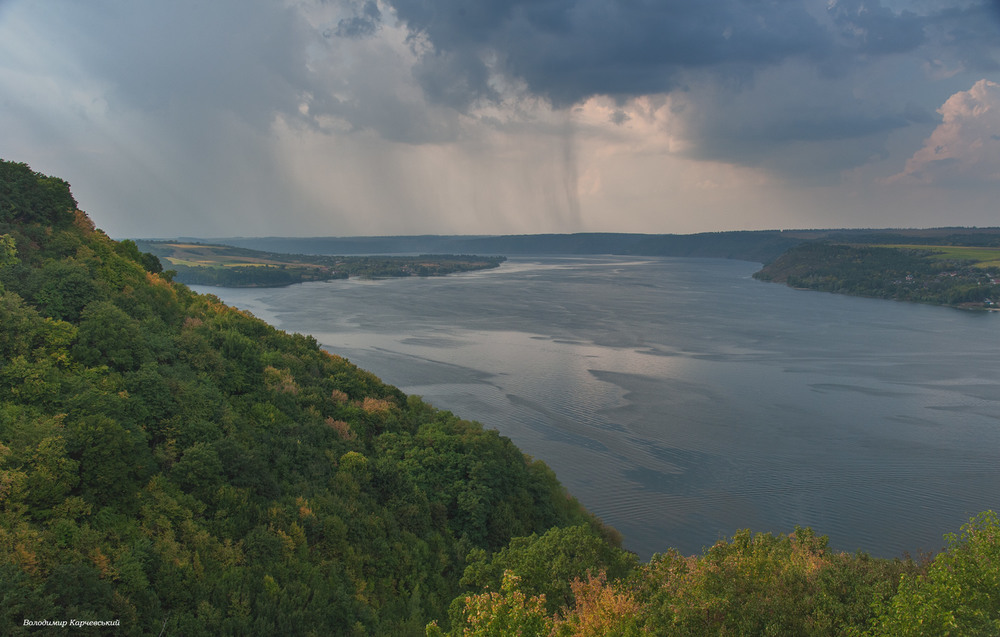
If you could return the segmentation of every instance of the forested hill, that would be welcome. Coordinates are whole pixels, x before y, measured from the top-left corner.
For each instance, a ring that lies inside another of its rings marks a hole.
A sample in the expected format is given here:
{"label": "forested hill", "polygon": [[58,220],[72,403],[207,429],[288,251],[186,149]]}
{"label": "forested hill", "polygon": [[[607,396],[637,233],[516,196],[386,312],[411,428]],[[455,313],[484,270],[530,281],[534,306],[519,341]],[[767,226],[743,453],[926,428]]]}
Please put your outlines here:
{"label": "forested hill", "polygon": [[547,466],[524,456],[508,439],[409,397],[345,360],[322,351],[311,337],[283,333],[251,316],[159,276],[159,264],[129,242],[113,242],[78,209],[66,182],[35,173],[25,164],[0,164],[0,571],[0,634],[29,633],[24,620],[118,620],[125,635],[423,634],[425,623],[446,617],[471,551],[490,556],[513,538],[570,526],[612,555],[628,555],[605,542],[614,536],[568,496]]}
{"label": "forested hill", "polygon": [[79,210],[67,184],[17,163],[0,161],[0,635],[207,635],[622,635],[1000,635],[1000,521],[989,511],[973,519],[932,562],[830,552],[825,539],[804,528],[779,536],[742,531],[693,557],[666,550],[644,565],[619,547],[618,537],[572,500],[545,465],[526,457],[505,437],[412,398],[318,346],[312,337],[282,333],[254,317],[161,276],[159,260],[127,241],[113,242]]}

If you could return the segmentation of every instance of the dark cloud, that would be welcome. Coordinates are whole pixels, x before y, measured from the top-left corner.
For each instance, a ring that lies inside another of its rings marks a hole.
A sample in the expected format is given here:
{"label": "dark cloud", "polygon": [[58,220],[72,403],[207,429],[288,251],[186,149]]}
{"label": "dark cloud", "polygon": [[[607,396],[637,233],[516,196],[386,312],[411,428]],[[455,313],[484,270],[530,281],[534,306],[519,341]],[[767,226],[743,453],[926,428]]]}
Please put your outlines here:
{"label": "dark cloud", "polygon": [[928,109],[922,107],[911,101],[905,105],[902,115],[907,121],[916,124],[931,124],[935,123],[939,120],[934,113]]}
{"label": "dark cloud", "polygon": [[996,0],[985,0],[965,6],[944,8],[934,14],[927,24],[927,29],[944,50],[964,66],[972,70],[983,72],[1000,72],[1000,3]]}
{"label": "dark cloud", "polygon": [[[498,70],[525,81],[529,90],[550,100],[557,107],[567,106],[598,94],[623,97],[671,91],[678,87],[678,74],[685,69],[734,66],[745,67],[774,64],[791,57],[822,57],[828,55],[835,43],[802,3],[777,0],[725,0],[709,3],[700,0],[608,2],[604,0],[488,0],[472,3],[461,0],[388,0],[401,20],[414,32],[427,37],[442,60],[454,67],[453,57],[482,60],[496,55]],[[470,79],[452,75],[455,81],[475,85]],[[438,87],[437,95],[449,95]]]}
{"label": "dark cloud", "polygon": [[[998,4],[995,0],[965,2],[955,0],[921,5],[925,10],[895,10],[876,0],[836,0],[816,3],[787,0],[676,0],[668,3],[661,0],[484,0],[473,3],[462,0],[386,0],[409,29],[433,44],[419,75],[431,97],[459,107],[470,102],[469,91],[487,92],[485,60],[490,60],[490,70],[523,80],[533,94],[547,97],[555,107],[565,107],[598,94],[621,98],[677,91],[684,73],[714,71],[723,76],[751,75],[756,70],[792,60],[806,60],[828,73],[842,74],[853,65],[869,63],[871,58],[914,52],[933,38],[952,50],[957,60],[971,68],[997,68]],[[449,90],[443,83],[450,80],[459,88]]]}
{"label": "dark cloud", "polygon": [[445,50],[431,52],[423,56],[414,67],[413,72],[428,98],[438,103],[444,104],[463,111],[482,98],[492,99],[498,96],[488,83],[490,74],[488,68],[478,57],[463,55],[456,52]]}
{"label": "dark cloud", "polygon": [[465,111],[484,100],[502,101],[504,94],[495,87],[521,84],[529,94],[547,99],[557,109],[564,109],[595,96],[609,96],[618,103],[609,120],[625,125],[629,98],[669,94],[676,96],[688,157],[762,167],[793,178],[838,180],[841,172],[885,157],[888,137],[904,128],[929,133],[938,117],[933,111],[957,85],[929,94],[927,74],[951,75],[1000,69],[997,0],[741,0],[483,0],[385,0],[409,31],[420,58],[413,75],[431,101]]}
{"label": "dark cloud", "polygon": [[863,0],[838,0],[829,7],[829,12],[839,30],[839,34],[850,44],[849,49],[858,54],[869,55],[882,55],[912,51],[926,42],[927,36],[925,31],[929,18],[905,10],[898,13],[887,7]]}
{"label": "dark cloud", "polygon": [[610,121],[617,125],[621,125],[632,119],[627,113],[620,109],[613,111],[610,117]]}
{"label": "dark cloud", "polygon": [[677,114],[683,121],[683,135],[688,144],[685,154],[693,159],[718,161],[762,168],[798,180],[836,182],[841,172],[886,156],[885,145],[890,134],[917,123],[925,125],[934,121],[930,114],[912,104],[894,109],[867,104],[858,100],[835,84],[822,93],[806,96],[780,92],[782,87],[794,83],[786,77],[764,79],[757,90],[731,95],[716,93],[710,98],[684,104]]}
{"label": "dark cloud", "polygon": [[734,123],[730,126],[719,125],[717,120],[710,133],[697,138],[698,143],[688,155],[696,159],[724,161],[765,168],[789,176],[800,178],[839,180],[839,172],[867,162],[874,155],[884,155],[884,140],[887,133],[906,124],[902,117],[887,116],[871,119],[842,117],[834,120],[804,117],[779,123],[772,121],[759,126]]}
{"label": "dark cloud", "polygon": [[340,19],[335,35],[342,37],[357,38],[373,36],[379,28],[382,16],[375,1],[373,0],[367,0],[361,8],[360,15],[356,15],[349,18]]}

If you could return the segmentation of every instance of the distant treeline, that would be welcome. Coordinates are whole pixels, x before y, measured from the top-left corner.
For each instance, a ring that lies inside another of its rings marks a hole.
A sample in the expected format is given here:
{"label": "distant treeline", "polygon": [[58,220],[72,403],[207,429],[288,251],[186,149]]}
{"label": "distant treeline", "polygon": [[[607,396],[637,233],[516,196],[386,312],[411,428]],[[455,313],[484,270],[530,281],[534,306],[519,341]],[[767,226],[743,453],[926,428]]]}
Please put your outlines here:
{"label": "distant treeline", "polygon": [[174,278],[179,282],[190,285],[199,285],[221,287],[279,287],[307,281],[348,278],[347,273],[320,272],[310,268],[278,266],[241,266],[225,267],[172,265],[171,269],[175,272]]}
{"label": "distant treeline", "polygon": [[944,258],[930,246],[889,246],[833,244],[824,242],[805,244],[792,249],[754,275],[757,279],[785,283],[791,287],[880,298],[955,306],[989,308],[1000,301],[1000,267],[984,267],[971,261],[952,257]]}
{"label": "distant treeline", "polygon": [[507,255],[550,255],[565,254],[588,255],[598,254],[725,258],[762,262],[770,261],[803,240],[778,231],[739,231],[682,235],[659,235],[616,233],[592,233],[480,236],[443,236],[437,235],[390,237],[245,238],[201,239],[216,243],[281,253],[326,254],[367,254],[460,253]]}
{"label": "distant treeline", "polygon": [[464,254],[424,254],[415,257],[403,256],[346,256],[337,257],[333,267],[337,273],[345,272],[350,276],[366,278],[382,278],[416,276],[440,276],[454,273],[494,268],[507,260],[504,256],[484,256]]}
{"label": "distant treeline", "polygon": [[176,273],[175,280],[190,285],[201,285],[221,287],[279,287],[309,281],[344,279],[351,277],[368,278],[388,278],[418,276],[438,276],[495,267],[506,258],[500,257],[479,257],[477,261],[450,260],[447,256],[436,256],[428,258],[393,257],[349,257],[337,264],[336,268],[315,268],[287,265],[237,266],[171,266]]}

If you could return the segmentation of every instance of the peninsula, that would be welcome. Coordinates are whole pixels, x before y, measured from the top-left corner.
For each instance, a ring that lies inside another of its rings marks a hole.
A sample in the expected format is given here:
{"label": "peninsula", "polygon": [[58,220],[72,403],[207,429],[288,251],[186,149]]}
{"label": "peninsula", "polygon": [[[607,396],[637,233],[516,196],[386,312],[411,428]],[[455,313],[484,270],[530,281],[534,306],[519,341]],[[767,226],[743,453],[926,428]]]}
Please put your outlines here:
{"label": "peninsula", "polygon": [[998,240],[966,237],[954,237],[947,243],[934,244],[912,242],[867,244],[857,243],[811,242],[793,248],[753,275],[760,280],[785,283],[791,287],[871,297],[951,306],[964,309],[995,309],[1000,303],[1000,245],[987,244]]}
{"label": "peninsula", "polygon": [[353,277],[368,278],[383,278],[417,276],[440,276],[455,273],[494,268],[506,260],[504,256],[482,256],[445,254],[410,256],[388,255],[379,256],[363,255],[342,256],[291,254],[271,252],[211,243],[138,240],[134,244],[143,252],[154,255],[173,272],[172,278],[181,283],[225,287],[278,287],[309,281],[320,281]]}

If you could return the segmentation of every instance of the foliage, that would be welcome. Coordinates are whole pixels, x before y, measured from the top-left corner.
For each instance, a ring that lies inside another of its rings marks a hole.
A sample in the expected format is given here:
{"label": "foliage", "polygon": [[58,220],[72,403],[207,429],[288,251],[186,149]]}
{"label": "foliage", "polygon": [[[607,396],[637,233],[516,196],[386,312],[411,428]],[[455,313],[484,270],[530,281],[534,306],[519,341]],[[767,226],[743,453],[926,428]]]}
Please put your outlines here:
{"label": "foliage", "polygon": [[[468,637],[531,637],[548,634],[552,631],[554,623],[545,611],[546,601],[544,595],[532,596],[526,595],[519,586],[520,578],[507,570],[503,575],[499,592],[486,592],[465,597],[460,618],[449,635],[462,635]],[[444,634],[435,624],[428,626],[427,635],[431,637]]]}
{"label": "foliage", "polygon": [[[878,608],[893,599],[900,581],[922,575],[924,567],[909,560],[889,560],[829,551],[825,537],[817,537],[811,530],[799,528],[791,535],[754,534],[741,530],[729,541],[719,541],[700,556],[682,556],[673,551],[655,555],[648,564],[619,563],[587,553],[591,535],[571,527],[550,531],[546,542],[539,537],[515,538],[507,548],[490,558],[473,553],[462,582],[475,588],[452,602],[450,635],[485,634],[493,613],[503,626],[513,626],[510,608],[519,602],[545,611],[549,618],[535,634],[562,636],[731,635],[749,636],[861,636],[875,619]],[[962,601],[945,596],[944,607],[953,608]],[[536,621],[532,616],[517,616],[517,621]],[[436,625],[428,628],[428,634],[441,634]],[[610,564],[619,571],[610,574],[603,569]]]}
{"label": "foliage", "polygon": [[559,637],[634,637],[655,632],[643,626],[643,609],[629,590],[616,590],[614,586],[609,584],[603,572],[596,575],[588,574],[586,581],[576,578],[571,584],[574,601],[573,609],[568,609],[565,619],[556,617],[553,623],[553,634]]}
{"label": "foliage", "polygon": [[32,171],[27,164],[0,160],[0,224],[21,223],[38,223],[59,228],[69,225],[73,220],[73,212],[77,207],[67,184],[63,180]]}
{"label": "foliage", "polygon": [[977,516],[962,528],[962,535],[946,535],[948,546],[932,563],[926,575],[903,577],[898,592],[892,599],[881,604],[879,617],[873,624],[872,634],[888,636],[990,636],[1000,634],[1000,522],[995,512],[989,511]]}
{"label": "foliage", "polygon": [[626,588],[642,606],[645,626],[666,635],[843,635],[866,624],[871,616],[870,603],[892,595],[900,573],[916,572],[919,566],[908,560],[877,560],[863,554],[851,555],[828,551],[826,537],[818,537],[809,529],[798,528],[791,535],[752,534],[744,529],[727,542],[718,542],[699,557],[684,557],[672,552],[658,555],[638,570]]}
{"label": "foliage", "polygon": [[478,589],[497,588],[504,573],[512,573],[518,576],[521,588],[529,594],[545,596],[550,613],[575,603],[571,582],[602,574],[616,580],[625,576],[637,567],[635,555],[610,545],[587,526],[574,527],[553,528],[541,535],[536,534],[526,537],[515,537],[507,546],[490,556],[481,550],[471,553],[461,584]]}
{"label": "foliage", "polygon": [[13,237],[6,235],[0,235],[0,267],[16,265],[20,262],[16,255],[16,246]]}
{"label": "foliage", "polygon": [[0,163],[0,590],[2,631],[28,633],[23,618],[121,619],[120,634],[248,635],[253,634],[422,634],[428,621],[445,617],[471,550],[494,551],[518,535],[544,532],[551,526],[600,524],[569,498],[548,469],[524,456],[506,437],[433,408],[321,349],[313,338],[283,333],[213,297],[197,295],[162,272],[158,259],[131,242],[113,242],[77,210],[65,183],[36,174],[22,164]]}

